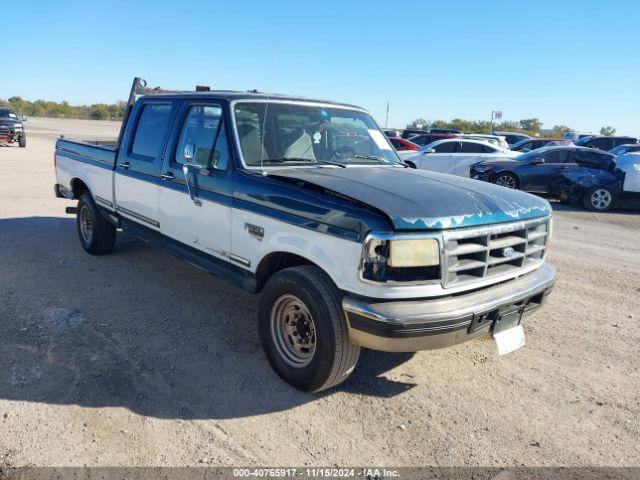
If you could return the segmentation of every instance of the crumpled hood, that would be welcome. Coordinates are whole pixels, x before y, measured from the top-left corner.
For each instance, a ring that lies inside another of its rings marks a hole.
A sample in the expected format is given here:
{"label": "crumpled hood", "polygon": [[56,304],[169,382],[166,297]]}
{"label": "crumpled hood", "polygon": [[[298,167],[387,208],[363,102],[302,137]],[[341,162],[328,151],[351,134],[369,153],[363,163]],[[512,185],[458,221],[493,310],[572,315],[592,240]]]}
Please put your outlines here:
{"label": "crumpled hood", "polygon": [[368,205],[385,214],[391,221],[395,229],[403,230],[439,229],[477,226],[535,218],[551,214],[551,207],[546,200],[526,193],[475,180],[420,170],[390,167],[349,167],[343,168],[286,169],[269,172],[269,176],[301,181],[319,186]]}

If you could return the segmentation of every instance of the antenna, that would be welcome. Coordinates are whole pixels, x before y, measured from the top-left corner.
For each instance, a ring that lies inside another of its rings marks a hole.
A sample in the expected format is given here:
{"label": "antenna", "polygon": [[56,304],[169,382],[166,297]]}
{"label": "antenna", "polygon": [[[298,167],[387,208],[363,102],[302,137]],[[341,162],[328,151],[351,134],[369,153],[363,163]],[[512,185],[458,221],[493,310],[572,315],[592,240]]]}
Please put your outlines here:
{"label": "antenna", "polygon": [[275,58],[276,45],[274,40],[272,47],[272,51],[271,62],[269,72],[268,82],[267,89],[267,96],[262,127],[261,138],[261,146],[260,157],[261,155],[260,168],[264,174],[263,167],[264,156],[265,150],[264,146],[265,134],[265,128],[268,111],[272,85],[272,81]]}

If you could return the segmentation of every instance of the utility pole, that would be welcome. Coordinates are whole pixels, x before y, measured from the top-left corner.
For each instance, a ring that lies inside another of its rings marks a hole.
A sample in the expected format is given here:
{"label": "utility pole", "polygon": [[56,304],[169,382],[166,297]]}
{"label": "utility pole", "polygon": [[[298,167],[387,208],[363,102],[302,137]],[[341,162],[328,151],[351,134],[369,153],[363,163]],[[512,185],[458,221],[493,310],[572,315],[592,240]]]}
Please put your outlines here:
{"label": "utility pole", "polygon": [[386,107],[385,127],[385,129],[388,128],[389,111],[390,109],[390,103],[388,100]]}

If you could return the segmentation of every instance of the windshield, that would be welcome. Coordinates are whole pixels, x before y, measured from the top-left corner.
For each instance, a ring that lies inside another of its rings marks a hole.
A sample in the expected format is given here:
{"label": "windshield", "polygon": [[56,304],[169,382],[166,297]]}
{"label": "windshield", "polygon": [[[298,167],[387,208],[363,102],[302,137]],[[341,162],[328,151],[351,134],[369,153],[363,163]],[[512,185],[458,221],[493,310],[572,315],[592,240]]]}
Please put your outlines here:
{"label": "windshield", "polygon": [[520,161],[524,161],[532,159],[537,157],[541,155],[550,150],[552,149],[548,147],[542,147],[537,149],[531,150],[525,153],[514,158],[514,160]]}
{"label": "windshield", "polygon": [[13,118],[13,119],[17,118],[16,114],[11,110],[7,109],[0,109],[0,118]]}
{"label": "windshield", "polygon": [[585,137],[583,137],[575,141],[574,144],[578,146],[583,146],[589,143],[589,141],[594,137],[587,136]]}
{"label": "windshield", "polygon": [[271,102],[238,102],[234,110],[238,135],[245,164],[250,167],[290,165],[294,166],[314,164],[369,164],[373,165],[388,164],[398,164],[400,160],[386,137],[378,128],[373,120],[367,113],[355,110],[317,105]]}

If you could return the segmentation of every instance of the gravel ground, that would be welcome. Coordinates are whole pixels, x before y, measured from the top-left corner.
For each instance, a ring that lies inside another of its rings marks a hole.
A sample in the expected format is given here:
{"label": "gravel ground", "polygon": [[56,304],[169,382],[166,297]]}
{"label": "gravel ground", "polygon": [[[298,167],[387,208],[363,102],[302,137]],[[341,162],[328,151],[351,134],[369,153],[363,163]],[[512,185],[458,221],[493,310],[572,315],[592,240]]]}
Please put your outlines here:
{"label": "gravel ground", "polygon": [[117,135],[117,123],[31,118],[26,124],[29,135],[27,149],[0,146],[0,466],[284,465],[479,466],[640,465],[640,213],[597,214],[557,207],[550,261],[558,270],[558,284],[546,307],[526,320],[527,346],[501,358],[489,338],[444,350],[406,354],[365,352],[354,375],[344,384],[319,396],[300,393],[285,384],[271,371],[259,346],[256,331],[257,298],[137,240],[120,237],[114,255],[94,258],[81,251],[72,217],[63,210],[74,203],[54,198],[53,150],[56,135],[109,138]]}

